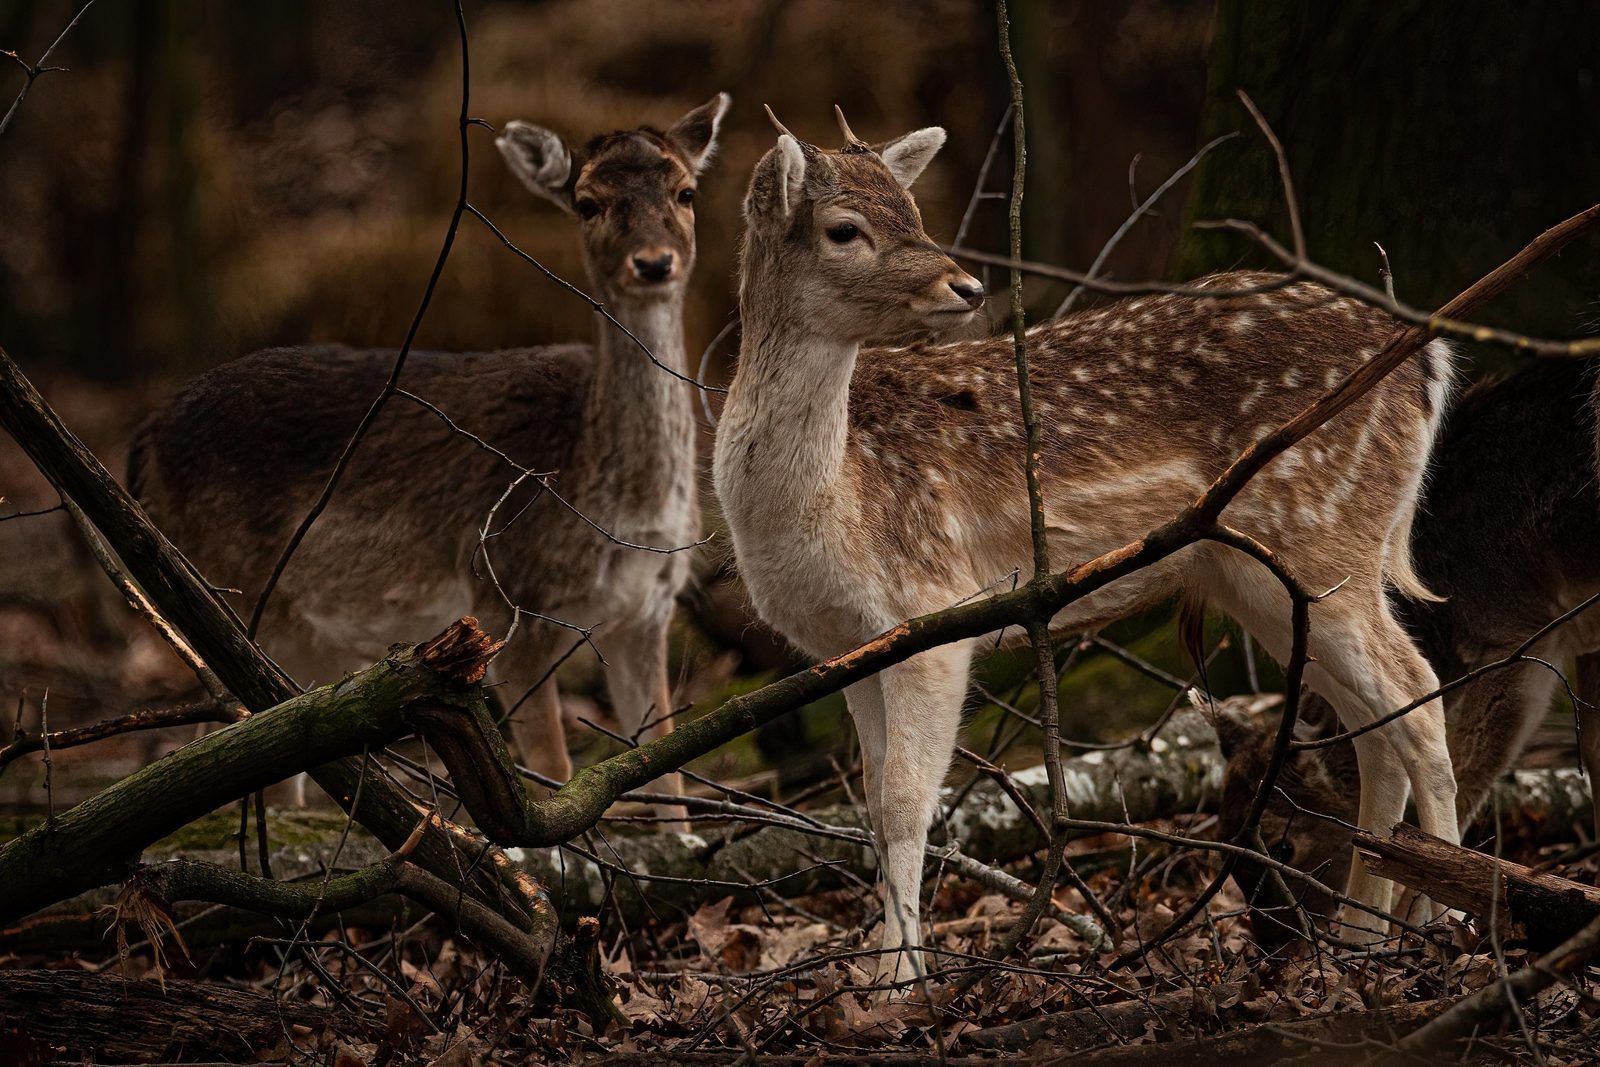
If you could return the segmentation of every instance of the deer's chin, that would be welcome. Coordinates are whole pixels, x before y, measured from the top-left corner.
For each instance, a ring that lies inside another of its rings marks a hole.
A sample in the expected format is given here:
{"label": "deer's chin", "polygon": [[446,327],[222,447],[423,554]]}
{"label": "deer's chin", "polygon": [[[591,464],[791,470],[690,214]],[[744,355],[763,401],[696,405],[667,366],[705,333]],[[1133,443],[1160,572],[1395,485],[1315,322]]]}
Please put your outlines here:
{"label": "deer's chin", "polygon": [[922,323],[925,329],[935,335],[946,333],[970,323],[978,315],[978,310],[962,304],[957,306],[942,306],[930,309],[922,314]]}
{"label": "deer's chin", "polygon": [[630,272],[613,282],[613,300],[637,304],[645,304],[673,299],[681,295],[684,285],[683,278],[680,274],[658,281],[650,281],[639,279]]}

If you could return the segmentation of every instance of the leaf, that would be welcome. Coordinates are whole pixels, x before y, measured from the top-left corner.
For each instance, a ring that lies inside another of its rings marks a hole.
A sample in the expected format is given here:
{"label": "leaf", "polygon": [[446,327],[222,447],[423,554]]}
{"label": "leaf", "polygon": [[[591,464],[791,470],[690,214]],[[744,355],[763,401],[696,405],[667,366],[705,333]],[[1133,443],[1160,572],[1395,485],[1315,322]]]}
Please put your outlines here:
{"label": "leaf", "polygon": [[667,1002],[639,988],[630,989],[628,998],[625,1002],[618,998],[615,1002],[622,1015],[631,1022],[652,1026],[658,1026],[671,1020],[672,1010]]}
{"label": "leaf", "polygon": [[482,1055],[472,1047],[470,1040],[464,1039],[450,1047],[440,1056],[431,1062],[430,1067],[481,1067],[483,1060]]}
{"label": "leaf", "polygon": [[727,897],[715,903],[702,906],[689,919],[687,925],[689,935],[696,943],[705,957],[731,971],[742,972],[754,969],[761,961],[763,936],[760,930],[754,926],[730,923],[727,917],[733,898]]}
{"label": "leaf", "polygon": [[827,924],[818,922],[782,927],[773,935],[768,936],[760,960],[761,968],[774,968],[786,966],[828,941],[832,932]]}
{"label": "leaf", "polygon": [[332,1067],[367,1067],[371,1064],[376,1052],[375,1046],[368,1044],[353,1045],[342,1041],[335,1046],[332,1062]]}

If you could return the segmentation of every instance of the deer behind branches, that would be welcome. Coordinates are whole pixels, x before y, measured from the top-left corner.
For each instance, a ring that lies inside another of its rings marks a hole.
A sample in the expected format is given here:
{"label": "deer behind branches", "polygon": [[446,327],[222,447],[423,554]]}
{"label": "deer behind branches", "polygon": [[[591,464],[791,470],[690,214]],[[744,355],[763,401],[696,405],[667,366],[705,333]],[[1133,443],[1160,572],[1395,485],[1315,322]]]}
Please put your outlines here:
{"label": "deer behind branches", "polygon": [[[970,321],[983,290],[928,237],[908,188],[944,142],[943,130],[927,128],[870,148],[847,131],[844,150],[824,151],[783,132],[750,180],[741,266],[742,353],[716,439],[715,480],[744,577],[760,614],[811,656],[834,656],[912,617],[1003,586],[1033,565],[1016,376],[1009,338],[950,344],[906,343]],[[1192,295],[1149,295],[1035,327],[1028,335],[1036,401],[1045,429],[1041,466],[1052,560],[1070,565],[1132,541],[1179,512],[1249,443],[1304,408],[1383,347],[1396,326],[1388,316],[1313,284],[1242,272],[1202,279]],[[1453,380],[1450,351],[1438,341],[1257,477],[1225,512],[1226,520],[1270,546],[1307,589],[1342,588],[1311,608],[1310,681],[1352,726],[1368,722],[1435,688],[1434,674],[1391,613],[1383,591],[1388,580],[1418,592],[1405,546],[1427,456]],[[924,844],[956,737],[975,639],[929,650],[847,690],[863,751],[864,789],[886,885],[883,976],[904,981],[921,966],[916,944]],[[1071,633],[1103,625],[1178,595],[1200,596],[1232,614],[1281,660],[1290,651],[1290,597],[1260,563],[1214,543],[1196,543],[1067,607],[1052,624]],[[1362,741],[1362,823],[1386,834],[1415,788],[1422,827],[1453,840],[1455,791],[1437,700]],[[1353,890],[1364,901],[1387,907],[1391,883],[1368,876]]]}
{"label": "deer behind branches", "polygon": [[[652,363],[635,338],[664,366],[686,373],[681,309],[695,256],[693,189],[712,152],[729,97],[722,93],[663,132],[647,127],[604,135],[574,149],[548,129],[510,122],[496,142],[512,171],[533,192],[578,218],[590,286],[629,334],[596,315],[598,342],[480,353],[411,353],[400,384],[524,467],[552,474],[548,487],[530,477],[502,502],[480,549],[480,531],[518,472],[404,397],[391,400],[356,454],[339,491],[282,576],[262,619],[262,644],[302,683],[325,683],[381,655],[395,639],[427,633],[466,611],[508,620],[506,599],[535,614],[494,667],[518,750],[532,768],[563,781],[571,771],[552,671],[579,635],[557,621],[590,628],[605,659],[611,701],[625,730],[652,736],[670,729],[666,630],[699,528],[692,387]],[[340,451],[389,375],[396,353],[326,346],[268,350],[224,366],[198,379],[141,430],[131,463],[130,482],[157,522],[212,580],[254,596],[332,470]],[[497,582],[489,581],[484,552],[492,553]]]}
{"label": "deer behind branches", "polygon": [[[1420,575],[1445,600],[1423,601],[1396,596],[1395,608],[1443,681],[1509,656],[1543,627],[1600,591],[1600,460],[1597,456],[1595,364],[1555,360],[1471,389],[1447,418],[1413,536]],[[1544,663],[1524,662],[1487,673],[1444,696],[1457,788],[1457,818],[1463,833],[1477,816],[1495,781],[1512,766],[1551,704],[1559,679]],[[1272,857],[1314,874],[1333,889],[1343,888],[1352,838],[1344,824],[1355,820],[1356,753],[1349,742],[1293,752],[1259,827]],[[1577,657],[1576,684],[1579,753],[1592,783],[1600,769],[1600,617],[1593,609],[1560,626],[1526,651],[1553,666]],[[1220,817],[1223,834],[1239,827],[1270,753],[1275,729],[1223,718],[1217,725],[1227,763]],[[1277,948],[1298,924],[1278,922],[1266,908],[1264,874],[1259,865],[1244,863],[1234,876],[1252,904],[1251,926],[1264,947]],[[1290,884],[1293,894],[1314,919],[1326,919],[1334,907],[1325,894]],[[1306,735],[1338,730],[1324,703],[1314,700],[1305,707]]]}

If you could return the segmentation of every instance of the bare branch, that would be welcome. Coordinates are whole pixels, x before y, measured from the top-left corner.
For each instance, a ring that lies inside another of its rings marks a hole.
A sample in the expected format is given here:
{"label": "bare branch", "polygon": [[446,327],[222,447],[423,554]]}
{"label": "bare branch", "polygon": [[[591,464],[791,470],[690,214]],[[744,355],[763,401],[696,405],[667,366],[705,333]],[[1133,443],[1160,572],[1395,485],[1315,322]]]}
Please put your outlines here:
{"label": "bare branch", "polygon": [[418,305],[383,388],[368,408],[344,447],[318,497],[296,528],[279,556],[258,596],[245,635],[254,639],[271,595],[297,549],[331,501],[356,451],[390,398],[397,393],[400,378],[453,246],[467,202],[469,147],[470,56],[465,18],[461,3],[457,0],[455,7],[461,62],[461,93],[458,120],[458,194],[440,249]]}
{"label": "bare branch", "polygon": [[1281,185],[1289,218],[1294,252],[1297,261],[1307,260],[1307,252],[1300,214],[1291,173],[1286,154],[1278,137],[1248,94],[1241,88],[1236,91],[1238,96],[1271,146],[1277,165]]}
{"label": "bare branch", "polygon": [[67,25],[44,52],[35,64],[29,65],[14,51],[0,52],[18,64],[25,73],[25,83],[0,121],[0,138],[4,135],[35,81],[45,73],[64,71],[68,68],[46,66],[49,58],[93,4],[95,0],[87,0]]}

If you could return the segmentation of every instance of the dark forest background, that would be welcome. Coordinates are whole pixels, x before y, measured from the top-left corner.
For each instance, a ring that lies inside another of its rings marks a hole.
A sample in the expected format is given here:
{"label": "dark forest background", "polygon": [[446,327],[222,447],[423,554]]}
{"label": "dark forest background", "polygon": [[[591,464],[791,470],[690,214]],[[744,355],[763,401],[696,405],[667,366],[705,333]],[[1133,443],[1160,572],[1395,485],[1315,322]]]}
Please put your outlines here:
{"label": "dark forest background", "polygon": [[[261,346],[319,341],[396,346],[417,303],[455,198],[459,65],[451,4],[378,0],[100,0],[54,59],[72,71],[41,78],[0,147],[0,339],[115,470],[130,428],[185,378]],[[1136,228],[1108,263],[1116,279],[1187,278],[1216,268],[1269,262],[1236,236],[1187,232],[1187,221],[1236,215],[1287,232],[1273,159],[1234,95],[1246,88],[1282,138],[1294,170],[1314,259],[1376,284],[1379,242],[1389,251],[1401,299],[1434,307],[1552,223],[1594,201],[1600,173],[1600,4],[1548,2],[1282,4],[1236,0],[1012,0],[1014,32],[1029,105],[1030,165],[1025,241],[1028,258],[1083,268],[1141,198],[1217,133],[1240,129]],[[739,201],[751,166],[772,141],[763,102],[801,136],[833,144],[833,102],[871,139],[934,123],[950,129],[950,144],[917,188],[930,232],[948,241],[967,203],[1006,100],[991,7],[975,0],[695,0],[468,0],[474,114],[496,125],[521,117],[576,138],[645,122],[662,125],[722,89],[734,96],[718,159],[702,185],[699,263],[690,301],[688,350],[698,353],[731,318]],[[66,716],[77,691],[87,709],[146,696],[172,672],[163,650],[106,619],[101,578],[54,520],[0,525],[0,703],[53,680]],[[488,349],[590,336],[589,313],[473,227],[464,228],[418,342],[437,349]],[[556,209],[532,198],[506,173],[487,130],[472,130],[471,197],[519,244],[566,278],[582,281],[574,226]],[[1552,337],[1583,334],[1600,320],[1595,243],[1584,242],[1485,311],[1482,320]],[[1080,736],[1159,710],[1165,691],[1087,664],[1067,709]],[[741,678],[781,668],[786,658],[706,596],[704,637]],[[34,59],[72,15],[77,0],[3,0],[0,45]],[[7,441],[0,445],[0,513],[54,502]],[[1185,669],[1159,617],[1124,625],[1120,636],[1172,670]],[[980,202],[967,243],[993,252],[1003,247],[1003,202]],[[1054,309],[1065,287],[1036,278],[1027,291],[1036,314]],[[1510,356],[1472,351],[1472,374],[1504,369]],[[1243,684],[1238,658],[1218,664],[1223,686]],[[36,613],[79,604],[42,632]],[[728,344],[711,361],[711,380],[726,379]],[[0,93],[20,88],[21,72],[1,67]],[[709,568],[701,582],[712,593],[724,576]],[[1006,187],[1003,161],[988,187]]]}
{"label": "dark forest background", "polygon": [[[93,9],[57,59],[74,70],[42,80],[0,152],[0,316],[7,342],[35,366],[114,382],[193,373],[261,345],[330,340],[396,344],[453,203],[457,65],[451,7],[444,2],[117,0]],[[1036,0],[1016,5],[1017,38],[1032,113],[1029,257],[1082,267],[1129,210],[1129,183],[1146,193],[1211,135],[1245,126],[1233,89],[1247,88],[1285,142],[1295,169],[1316,259],[1369,280],[1375,276],[1374,240],[1388,247],[1404,297],[1433,304],[1593,193],[1600,139],[1600,12],[1591,3],[1289,5],[1202,0]],[[933,230],[951,235],[1005,102],[989,5],[963,0],[910,2],[577,0],[573,2],[471,3],[474,113],[496,124],[519,117],[580,136],[638,122],[663,123],[722,88],[736,99],[719,162],[707,182],[692,334],[707,341],[731,311],[730,277],[739,199],[751,163],[772,139],[759,106],[768,102],[795,129],[821,141],[833,137],[828,105],[841,102],[857,127],[881,136],[931,122],[947,126],[952,140],[920,191]],[[1281,223],[1281,204],[1265,147],[1254,133],[1219,149],[1111,261],[1116,276],[1187,276],[1252,257],[1234,236],[1179,241],[1178,219],[1227,214]],[[586,335],[586,312],[504,258],[485,234],[469,234],[423,334],[437,348],[485,348]],[[472,195],[526,247],[569,276],[579,276],[573,232],[557,211],[533,202],[505,173],[485,131],[475,132]],[[1569,261],[1501,304],[1494,315],[1533,330],[1573,333],[1597,313]],[[0,42],[35,57],[72,14],[67,0],[9,0],[0,11]],[[1001,211],[992,203],[975,218],[974,244],[997,247]]]}

